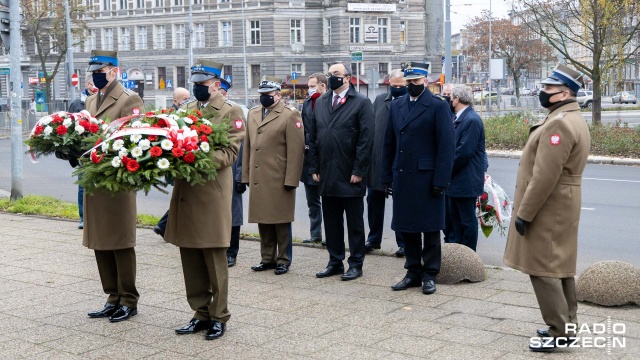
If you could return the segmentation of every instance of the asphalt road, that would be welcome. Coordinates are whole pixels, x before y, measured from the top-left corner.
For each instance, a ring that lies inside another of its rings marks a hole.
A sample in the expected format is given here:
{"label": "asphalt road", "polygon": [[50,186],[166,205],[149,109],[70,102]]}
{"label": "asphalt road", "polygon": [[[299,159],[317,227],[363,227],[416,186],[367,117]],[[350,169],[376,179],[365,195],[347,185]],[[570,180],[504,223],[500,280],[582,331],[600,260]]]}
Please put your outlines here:
{"label": "asphalt road", "polygon": [[[583,181],[582,194],[583,206],[580,225],[578,267],[579,272],[594,262],[604,260],[621,260],[640,266],[639,236],[640,230],[640,167],[633,167],[589,164],[586,168]],[[77,198],[77,191],[71,176],[72,169],[66,162],[50,157],[41,158],[38,164],[32,164],[26,154],[23,158],[24,175],[23,186],[24,194],[49,195],[67,201],[74,202]],[[515,182],[518,160],[497,158],[490,158],[489,173],[505,190],[512,198],[515,188]],[[495,231],[486,239],[481,233],[477,251],[486,264],[502,266],[502,257],[506,240]],[[168,207],[170,196],[152,190],[147,197],[143,193],[138,194],[138,212],[161,216]],[[293,224],[293,235],[298,238],[306,238],[309,234],[309,225],[304,190],[300,187],[297,192],[296,205],[296,220]],[[0,189],[10,190],[11,183],[10,140],[0,140]],[[391,214],[391,199],[386,207],[385,228],[382,249],[395,252],[396,246],[393,232],[390,228]],[[241,231],[249,233],[257,233],[257,224],[246,224],[246,210],[245,223]],[[244,193],[245,211],[248,198],[248,193]]]}

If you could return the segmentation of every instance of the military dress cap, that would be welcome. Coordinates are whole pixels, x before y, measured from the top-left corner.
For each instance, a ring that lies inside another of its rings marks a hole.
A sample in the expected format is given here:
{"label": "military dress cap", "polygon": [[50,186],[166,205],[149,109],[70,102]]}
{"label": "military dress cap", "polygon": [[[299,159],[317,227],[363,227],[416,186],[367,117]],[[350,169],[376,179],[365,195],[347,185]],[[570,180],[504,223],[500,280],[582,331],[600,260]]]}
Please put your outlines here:
{"label": "military dress cap", "polygon": [[263,76],[260,84],[258,92],[261,93],[266,93],[277,90],[281,90],[281,87],[282,79],[268,76]]}
{"label": "military dress cap", "polygon": [[415,79],[427,76],[429,71],[429,64],[410,61],[404,69],[404,78],[408,80]]}
{"label": "military dress cap", "polygon": [[558,64],[549,77],[541,82],[541,84],[554,85],[564,85],[570,88],[573,91],[577,93],[583,84],[583,75],[580,73],[562,64]]}
{"label": "military dress cap", "polygon": [[223,78],[220,78],[220,88],[226,91],[227,91],[232,87],[231,83],[230,83]]}
{"label": "military dress cap", "polygon": [[91,50],[91,56],[89,62],[90,67],[89,67],[88,71],[91,72],[98,70],[104,67],[109,65],[114,66],[118,66],[117,52],[115,51]]}
{"label": "military dress cap", "polygon": [[205,81],[211,79],[220,78],[222,70],[224,65],[221,63],[211,61],[202,59],[197,59],[194,64],[191,68],[191,73],[190,82],[196,83]]}

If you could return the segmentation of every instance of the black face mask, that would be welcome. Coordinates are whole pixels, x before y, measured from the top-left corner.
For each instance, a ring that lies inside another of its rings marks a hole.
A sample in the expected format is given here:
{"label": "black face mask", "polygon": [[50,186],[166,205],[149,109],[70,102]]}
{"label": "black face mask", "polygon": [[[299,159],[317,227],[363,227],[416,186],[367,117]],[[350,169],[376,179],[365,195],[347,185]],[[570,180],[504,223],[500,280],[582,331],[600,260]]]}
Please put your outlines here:
{"label": "black face mask", "polygon": [[94,72],[93,74],[92,72],[92,77],[94,85],[99,89],[102,89],[107,86],[108,82],[107,78],[106,77],[107,73],[98,73]]}
{"label": "black face mask", "polygon": [[407,86],[408,91],[409,95],[413,97],[417,97],[422,94],[422,93],[424,90],[425,89],[424,84],[417,84],[409,83]]}
{"label": "black face mask", "polygon": [[195,98],[199,101],[204,102],[209,100],[211,96],[209,92],[209,86],[197,84],[193,84],[193,91]]}
{"label": "black face mask", "polygon": [[406,86],[400,88],[392,87],[390,88],[390,92],[392,97],[396,98],[404,96],[407,92],[407,90]]}
{"label": "black face mask", "polygon": [[268,108],[274,104],[275,102],[274,96],[269,95],[265,94],[261,94],[260,97],[260,102],[264,108]]}
{"label": "black face mask", "polygon": [[344,82],[346,78],[344,77],[330,76],[328,79],[329,88],[332,90],[335,90],[343,86]]}
{"label": "black face mask", "polygon": [[545,108],[549,108],[553,106],[555,103],[550,102],[550,98],[555,95],[558,94],[562,93],[564,91],[560,91],[555,93],[547,93],[543,91],[539,91],[539,99],[541,106]]}

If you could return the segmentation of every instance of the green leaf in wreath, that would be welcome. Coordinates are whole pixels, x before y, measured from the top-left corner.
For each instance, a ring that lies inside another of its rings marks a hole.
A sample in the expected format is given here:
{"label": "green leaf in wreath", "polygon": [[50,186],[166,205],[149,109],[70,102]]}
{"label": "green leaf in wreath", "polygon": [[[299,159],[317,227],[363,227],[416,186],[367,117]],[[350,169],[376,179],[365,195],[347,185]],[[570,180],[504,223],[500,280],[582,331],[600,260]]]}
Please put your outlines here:
{"label": "green leaf in wreath", "polygon": [[482,231],[486,238],[488,238],[490,234],[491,234],[493,230],[493,226],[489,226],[483,225],[481,223],[481,227]]}

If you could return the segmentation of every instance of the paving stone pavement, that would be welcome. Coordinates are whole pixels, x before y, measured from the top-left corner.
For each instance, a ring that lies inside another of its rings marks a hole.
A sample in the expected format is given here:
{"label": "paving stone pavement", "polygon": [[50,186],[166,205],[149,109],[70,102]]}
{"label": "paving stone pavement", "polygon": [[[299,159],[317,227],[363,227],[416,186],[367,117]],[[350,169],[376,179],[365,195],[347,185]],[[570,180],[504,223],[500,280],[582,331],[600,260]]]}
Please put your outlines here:
{"label": "paving stone pavement", "polygon": [[488,268],[485,282],[438,286],[436,295],[423,295],[418,288],[393,293],[389,286],[404,276],[403,260],[388,256],[369,255],[365,261],[363,278],[344,283],[337,277],[318,279],[313,275],[327,264],[328,254],[319,248],[295,246],[292,267],[287,275],[277,276],[270,272],[254,273],[248,268],[259,261],[259,243],[242,240],[237,265],[230,269],[229,306],[232,315],[224,338],[206,342],[203,334],[176,336],[173,329],[189,320],[192,314],[186,300],[178,249],[162,240],[149,229],[138,229],[137,261],[138,265],[139,314],[128,321],[112,324],[105,319],[88,319],[86,313],[102,306],[106,298],[102,292],[93,253],[81,245],[82,233],[73,222],[0,213],[0,359],[100,359],[104,358],[143,359],[215,358],[224,359],[524,359],[640,359],[640,309],[635,306],[610,308],[579,304],[579,320],[586,323],[605,322],[608,318],[626,325],[626,348],[613,348],[609,356],[600,348],[564,349],[553,354],[535,354],[527,349],[529,337],[543,325],[528,277],[516,271]]}

